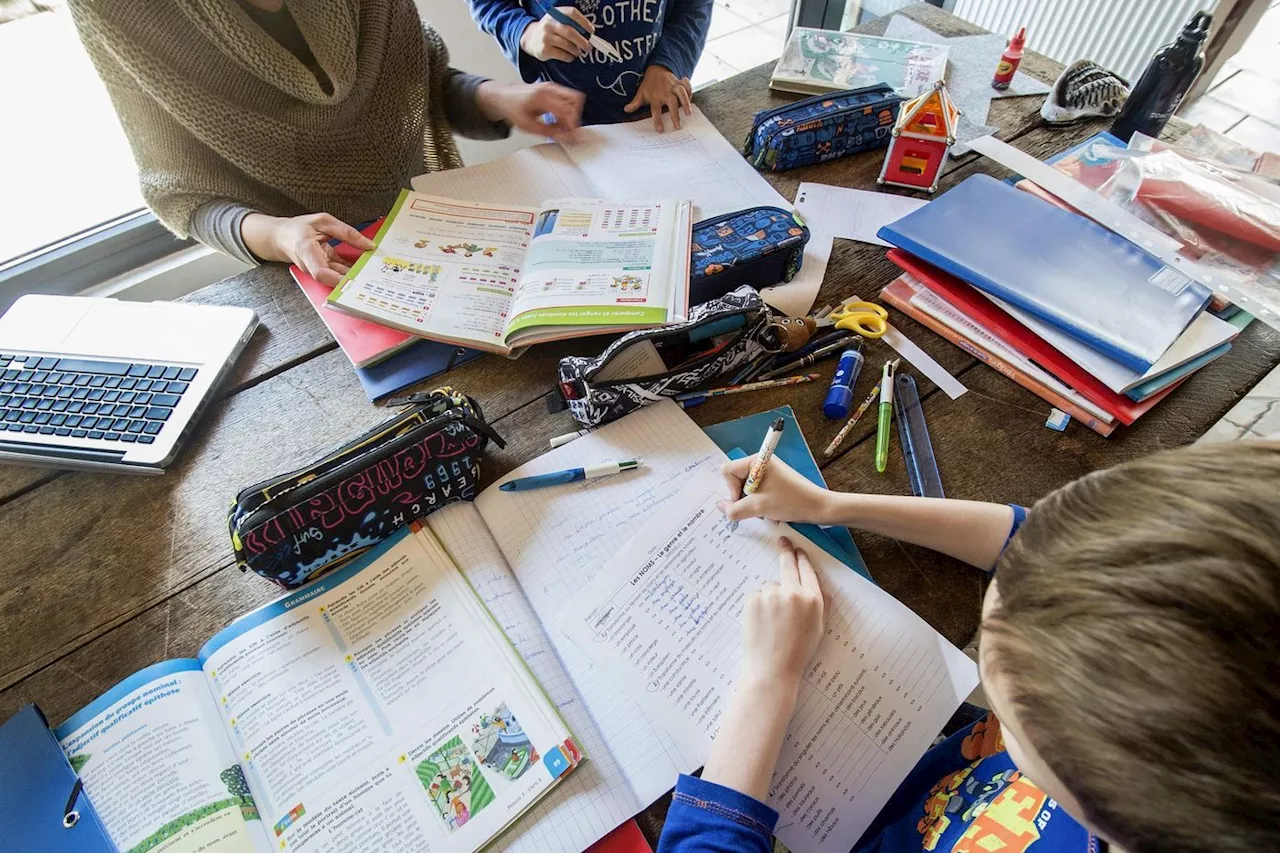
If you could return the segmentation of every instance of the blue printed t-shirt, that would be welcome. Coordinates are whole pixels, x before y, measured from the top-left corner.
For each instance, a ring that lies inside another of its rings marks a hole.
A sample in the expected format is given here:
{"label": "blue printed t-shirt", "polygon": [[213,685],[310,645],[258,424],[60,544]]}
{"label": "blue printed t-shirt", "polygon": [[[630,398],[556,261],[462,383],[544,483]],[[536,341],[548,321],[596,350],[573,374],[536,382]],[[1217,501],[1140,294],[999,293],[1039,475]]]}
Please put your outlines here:
{"label": "blue printed t-shirt", "polygon": [[583,124],[613,123],[650,115],[647,105],[631,115],[622,109],[634,97],[648,64],[662,65],[680,77],[690,77],[704,46],[714,0],[560,0],[549,5],[576,6],[595,27],[595,34],[614,46],[623,61],[617,62],[594,48],[586,57],[568,63],[555,60],[542,62],[520,51],[519,39],[528,25],[543,17],[549,3],[530,0],[468,0],[472,16],[480,28],[497,39],[508,59],[518,67],[525,82],[551,81],[586,93]]}
{"label": "blue printed t-shirt", "polygon": [[854,853],[900,853],[917,850],[944,853],[1092,853],[1100,848],[1097,841],[1088,831],[1017,769],[1004,748],[999,722],[991,713],[932,748],[918,763],[855,846]]}

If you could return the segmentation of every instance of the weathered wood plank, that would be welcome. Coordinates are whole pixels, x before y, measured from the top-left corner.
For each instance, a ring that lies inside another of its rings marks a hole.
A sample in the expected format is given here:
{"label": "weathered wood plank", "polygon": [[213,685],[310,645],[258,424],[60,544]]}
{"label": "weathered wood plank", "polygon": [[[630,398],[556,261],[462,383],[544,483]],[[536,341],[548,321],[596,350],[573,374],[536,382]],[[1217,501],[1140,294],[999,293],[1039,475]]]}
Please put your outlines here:
{"label": "weathered wood plank", "polygon": [[[1193,442],[1275,363],[1280,346],[1280,333],[1256,322],[1242,335],[1230,356],[1199,372],[1162,405],[1163,417],[1144,419],[1107,440],[1076,424],[1062,435],[1043,428],[1046,404],[995,372],[975,364],[960,375],[971,391],[955,402],[934,390],[925,396],[924,406],[947,494],[970,499],[1031,504],[1051,490],[1085,473],[1157,450]],[[164,600],[141,607],[135,615],[106,626],[87,641],[0,692],[0,719],[27,701],[39,702],[53,721],[59,721],[132,672],[166,657],[191,656],[207,638],[244,612],[276,596],[277,588],[227,565],[192,582]],[[878,582],[957,644],[966,643],[976,627],[983,579],[977,571],[928,551],[855,531],[856,542]],[[573,427],[567,415],[549,416],[538,400],[494,420],[509,442],[508,450],[495,450],[484,463],[486,483],[545,449],[549,438]],[[823,467],[831,489],[889,494],[908,493],[898,447],[892,447],[889,468],[882,476],[873,471],[871,428],[849,442],[843,455]],[[814,406],[785,388],[765,400],[758,394],[744,411],[712,412],[708,405],[690,412],[702,424],[788,402],[801,414]],[[820,442],[809,435],[811,448],[820,455]]]}
{"label": "weathered wood plank", "polygon": [[[386,416],[366,404],[349,369],[292,283],[282,269],[259,271],[203,291],[194,298],[221,304],[254,304],[267,322],[269,335],[257,341],[231,387],[247,391],[219,406],[179,467],[161,481],[110,480],[110,498],[103,479],[71,474],[36,489],[0,511],[0,528],[55,530],[56,542],[42,546],[19,535],[15,566],[41,566],[47,585],[29,583],[34,571],[0,572],[0,612],[9,631],[0,643],[10,669],[0,678],[0,716],[24,701],[40,701],[54,720],[62,719],[122,677],[167,656],[189,655],[232,618],[276,595],[275,587],[232,569],[221,514],[234,489],[302,462]],[[1028,502],[1079,473],[1158,447],[1190,441],[1226,410],[1275,361],[1276,334],[1254,325],[1227,360],[1194,378],[1161,408],[1162,419],[1148,420],[1108,443],[1078,426],[1064,438],[1042,428],[1043,403],[903,317],[894,322],[974,390],[959,401],[949,401],[926,382],[921,385],[945,481],[953,496]],[[551,385],[554,363],[562,354],[600,345],[579,342],[536,349],[515,363],[486,358],[449,374],[448,382],[477,394],[511,445],[486,461],[485,482],[545,450],[550,437],[575,427],[568,415],[548,415],[539,399]],[[966,641],[976,624],[983,578],[978,573],[918,549],[859,533],[858,543],[879,581],[957,643]],[[720,398],[690,412],[703,425],[785,403],[793,404],[811,446],[818,455],[838,426],[817,413],[833,365],[826,363],[822,381],[773,393]],[[870,297],[896,273],[875,247],[840,241],[819,300],[832,301],[856,291]],[[1038,99],[1014,99],[993,105],[991,117],[1019,147],[1043,158],[1093,132],[1088,126],[1058,132],[1037,126]],[[900,464],[878,477],[870,466],[870,420],[849,438],[842,455],[825,466],[832,488],[904,493]],[[746,75],[700,95],[699,101],[730,140],[742,136],[752,114],[770,103],[762,80]],[[800,179],[869,187],[880,164],[878,152],[769,179],[790,197]],[[873,343],[858,392],[865,393],[887,352]],[[948,185],[984,168],[971,157],[949,163]],[[1057,66],[1029,56],[1023,67],[1051,80]],[[1046,457],[1061,460],[1057,469],[1024,479],[1021,469],[1035,469]],[[932,27],[933,9],[913,6],[908,13]],[[952,27],[945,35],[968,31],[946,15]],[[1020,454],[1023,465],[1011,465],[1003,454]]]}
{"label": "weathered wood plank", "polygon": [[[774,62],[769,62],[710,87],[695,98],[700,108],[730,142],[740,146],[748,134],[755,114],[762,110],[787,104],[803,96],[769,90],[768,85]],[[784,198],[793,199],[801,181],[806,181],[853,187],[873,188],[883,161],[883,149],[853,157],[838,159],[809,168],[764,175]],[[998,127],[998,138],[1010,141],[1043,124],[1039,112],[1043,96],[995,99],[988,114],[988,124]],[[928,4],[920,3],[900,11],[943,36],[973,35],[985,31]],[[1042,56],[1028,52],[1020,68],[1049,82],[1055,79],[1063,66]],[[869,22],[855,31],[882,34],[890,15]],[[976,159],[976,153],[949,160],[944,169],[944,174]],[[883,188],[887,192],[924,196],[917,192],[899,188]],[[1072,135],[1077,139],[1092,134]]]}

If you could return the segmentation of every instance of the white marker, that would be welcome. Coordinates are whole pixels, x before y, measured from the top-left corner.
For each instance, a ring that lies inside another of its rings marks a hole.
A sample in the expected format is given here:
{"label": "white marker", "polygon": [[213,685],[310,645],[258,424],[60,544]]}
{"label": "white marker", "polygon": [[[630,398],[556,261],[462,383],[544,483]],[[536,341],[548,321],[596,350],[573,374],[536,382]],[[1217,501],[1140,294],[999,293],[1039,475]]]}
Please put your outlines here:
{"label": "white marker", "polygon": [[[785,419],[777,418],[770,426],[766,433],[759,451],[749,469],[748,475],[743,488],[743,497],[753,494],[760,488],[767,470],[768,463],[773,456],[785,426]],[[730,531],[737,531],[738,521],[731,521],[730,526]]]}
{"label": "white marker", "polygon": [[566,434],[554,437],[550,439],[550,447],[554,449],[569,443],[588,434],[591,430],[586,428]]}

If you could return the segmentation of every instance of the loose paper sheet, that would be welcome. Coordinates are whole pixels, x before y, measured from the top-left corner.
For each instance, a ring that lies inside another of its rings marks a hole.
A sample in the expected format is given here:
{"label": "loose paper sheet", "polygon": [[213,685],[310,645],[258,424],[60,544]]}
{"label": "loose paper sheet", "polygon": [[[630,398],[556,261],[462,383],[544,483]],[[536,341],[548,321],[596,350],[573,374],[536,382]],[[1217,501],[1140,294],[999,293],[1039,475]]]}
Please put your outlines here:
{"label": "loose paper sheet", "polygon": [[750,519],[732,533],[715,503],[723,498],[724,484],[713,472],[702,472],[688,479],[684,490],[654,509],[634,538],[577,595],[560,619],[559,628],[601,667],[610,672],[617,690],[626,692],[700,762],[707,757],[732,693],[740,659],[742,609],[747,596],[778,575],[777,537],[785,533],[808,552],[830,601],[826,635],[802,682],[799,698],[770,787],[769,803],[781,813],[776,837],[795,853],[845,853],[859,837],[978,680],[975,664],[893,597],[844,566],[785,525]]}
{"label": "loose paper sheet", "polygon": [[[879,228],[903,217],[926,204],[928,200],[886,192],[859,190],[804,181],[799,188],[797,208],[801,207],[799,199],[804,198],[805,209],[821,209],[823,230],[837,237],[888,247],[893,247],[875,235]],[[806,222],[812,226],[806,216]]]}
{"label": "loose paper sheet", "polygon": [[[420,175],[411,179],[411,186],[415,191],[452,198],[496,204],[516,204],[538,208],[548,199],[566,197],[592,198],[599,193],[569,159],[560,145],[543,143],[479,165]],[[631,198],[633,192],[617,198]]]}

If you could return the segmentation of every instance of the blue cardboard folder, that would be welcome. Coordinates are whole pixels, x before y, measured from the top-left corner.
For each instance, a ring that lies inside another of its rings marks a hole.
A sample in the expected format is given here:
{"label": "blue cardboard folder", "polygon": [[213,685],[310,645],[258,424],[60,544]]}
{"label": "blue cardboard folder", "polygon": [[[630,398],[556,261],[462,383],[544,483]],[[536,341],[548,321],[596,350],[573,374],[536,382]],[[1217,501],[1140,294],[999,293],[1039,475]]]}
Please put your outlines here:
{"label": "blue cardboard folder", "polygon": [[58,851],[62,853],[117,853],[115,848],[93,808],[77,782],[77,776],[42,714],[34,705],[26,705],[0,727],[0,837],[6,851]]}
{"label": "blue cardboard folder", "polygon": [[[731,458],[740,458],[755,452],[770,424],[777,418],[781,418],[787,423],[774,454],[812,482],[826,489],[826,483],[816,462],[810,451],[790,405],[704,428],[704,432]],[[796,530],[855,571],[874,582],[865,565],[847,528],[841,527],[824,528],[814,524],[792,524]]]}

